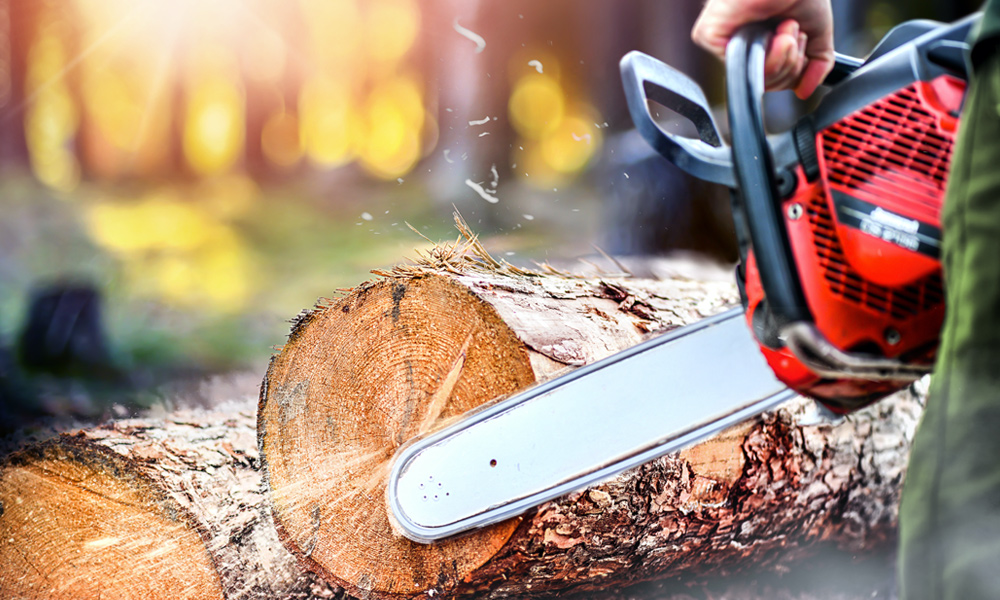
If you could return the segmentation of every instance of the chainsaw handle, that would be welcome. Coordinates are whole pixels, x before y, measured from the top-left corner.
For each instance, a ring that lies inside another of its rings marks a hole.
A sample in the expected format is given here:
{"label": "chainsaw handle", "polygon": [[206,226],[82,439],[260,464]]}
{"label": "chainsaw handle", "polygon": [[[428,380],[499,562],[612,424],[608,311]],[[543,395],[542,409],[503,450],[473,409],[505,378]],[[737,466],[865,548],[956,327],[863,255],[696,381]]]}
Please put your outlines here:
{"label": "chainsaw handle", "polygon": [[864,65],[864,59],[859,58],[835,52],[833,57],[835,58],[833,67],[824,80],[823,84],[829,86],[835,85],[847,78],[857,70]]}
{"label": "chainsaw handle", "polygon": [[[642,137],[658,152],[684,171],[700,179],[733,187],[735,183],[729,148],[724,145],[704,94],[699,85],[679,71],[644,53],[633,51],[623,57],[620,66],[628,107],[633,121]],[[697,129],[699,138],[688,138],[668,132],[653,118],[648,103],[649,99],[677,113],[692,123]]]}
{"label": "chainsaw handle", "polygon": [[772,29],[765,24],[759,23],[743,27],[729,42],[725,53],[727,105],[731,134],[733,168],[740,199],[737,204],[743,215],[765,296],[779,329],[790,323],[813,320],[800,285],[783,221],[781,197],[777,188],[777,177],[774,162],[764,126],[762,101],[765,90],[764,63]]}

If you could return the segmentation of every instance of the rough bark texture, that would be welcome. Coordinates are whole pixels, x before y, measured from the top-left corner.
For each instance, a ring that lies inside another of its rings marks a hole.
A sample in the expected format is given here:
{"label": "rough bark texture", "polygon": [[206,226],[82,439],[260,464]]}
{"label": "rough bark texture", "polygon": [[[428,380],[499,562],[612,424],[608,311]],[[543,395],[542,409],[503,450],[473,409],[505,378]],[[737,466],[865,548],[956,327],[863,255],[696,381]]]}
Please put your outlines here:
{"label": "rough bark texture", "polygon": [[794,423],[812,408],[801,398],[790,402],[758,424],[727,433],[735,450],[744,454],[742,472],[733,480],[702,474],[710,470],[693,451],[664,457],[602,485],[543,506],[521,525],[504,549],[460,587],[461,591],[490,590],[490,596],[517,596],[527,592],[556,589],[571,583],[578,590],[597,590],[665,576],[726,576],[750,569],[786,565],[809,556],[818,542],[830,542],[853,551],[871,549],[894,539],[896,511],[908,444],[922,405],[919,395],[907,390],[834,426],[799,426]]}
{"label": "rough bark texture", "polygon": [[[258,413],[258,438],[277,525],[287,546],[323,577],[362,597],[401,598],[472,594],[494,598],[568,591],[605,590],[666,576],[706,577],[783,564],[805,557],[820,542],[858,550],[880,545],[893,537],[897,501],[909,443],[922,406],[922,394],[909,389],[837,424],[801,425],[813,414],[812,402],[796,398],[761,420],[736,427],[703,444],[623,474],[609,482],[544,505],[529,514],[458,539],[430,545],[413,544],[391,529],[384,498],[388,464],[397,446],[472,407],[573,366],[587,364],[638,342],[648,333],[688,324],[736,302],[735,288],[727,282],[649,281],[612,278],[580,279],[527,273],[492,259],[470,237],[472,249],[438,249],[416,267],[395,269],[384,278],[299,316],[288,343],[272,361],[264,381]],[[703,377],[727,376],[708,364]]]}
{"label": "rough bark texture", "polygon": [[230,401],[212,410],[177,411],[165,418],[126,420],[45,441],[10,456],[0,473],[0,598],[330,598],[344,595],[301,568],[277,538],[262,486],[256,445],[253,397]]}

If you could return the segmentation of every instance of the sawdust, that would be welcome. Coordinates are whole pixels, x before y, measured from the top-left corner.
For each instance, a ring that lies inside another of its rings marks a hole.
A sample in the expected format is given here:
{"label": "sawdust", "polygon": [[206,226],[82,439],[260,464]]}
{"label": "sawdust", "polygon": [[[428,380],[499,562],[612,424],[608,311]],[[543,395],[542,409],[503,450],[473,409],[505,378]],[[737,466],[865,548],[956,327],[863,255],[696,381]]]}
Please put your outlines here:
{"label": "sawdust", "polygon": [[[536,263],[538,270],[515,266],[505,260],[493,257],[485,247],[460,214],[456,211],[453,215],[459,237],[453,242],[438,242],[428,252],[417,251],[416,257],[408,264],[397,265],[389,269],[378,269],[370,271],[379,277],[392,278],[411,278],[444,272],[456,275],[479,273],[531,278],[553,276],[568,278],[581,278],[568,272],[559,270],[545,263]],[[434,243],[412,226],[406,224],[416,233],[429,242]]]}

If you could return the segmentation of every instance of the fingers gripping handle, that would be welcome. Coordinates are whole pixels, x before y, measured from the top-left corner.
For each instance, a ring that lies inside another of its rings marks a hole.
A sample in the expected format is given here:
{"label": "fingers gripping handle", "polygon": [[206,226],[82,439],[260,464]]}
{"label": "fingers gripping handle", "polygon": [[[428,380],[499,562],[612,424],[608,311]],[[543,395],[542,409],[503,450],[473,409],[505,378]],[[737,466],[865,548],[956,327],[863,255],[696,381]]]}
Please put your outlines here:
{"label": "fingers gripping handle", "polygon": [[[632,119],[643,138],[662,155],[687,173],[701,179],[733,187],[735,182],[729,148],[724,146],[702,90],[695,82],[679,71],[641,52],[633,51],[624,56],[620,65],[628,106]],[[699,139],[687,138],[667,132],[653,119],[647,100],[654,101],[686,118],[697,127]]]}

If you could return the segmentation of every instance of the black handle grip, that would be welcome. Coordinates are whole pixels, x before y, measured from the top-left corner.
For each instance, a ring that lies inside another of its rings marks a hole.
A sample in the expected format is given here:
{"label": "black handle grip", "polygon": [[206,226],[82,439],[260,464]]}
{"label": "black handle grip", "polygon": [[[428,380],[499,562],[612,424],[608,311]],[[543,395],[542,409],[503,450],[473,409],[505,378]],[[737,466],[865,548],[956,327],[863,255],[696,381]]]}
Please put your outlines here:
{"label": "black handle grip", "polygon": [[824,84],[830,86],[835,85],[848,77],[858,69],[864,65],[864,60],[859,58],[835,52],[835,60],[834,65],[831,71],[824,80]]}
{"label": "black handle grip", "polygon": [[754,24],[742,28],[728,44],[726,54],[727,101],[732,143],[732,157],[736,181],[741,198],[741,205],[765,296],[779,328],[789,323],[812,320],[796,271],[783,221],[773,159],[764,128],[762,102],[765,89],[764,62],[771,31],[765,24]]}
{"label": "black handle grip", "polygon": [[[679,71],[641,52],[633,51],[624,56],[620,65],[627,102],[632,119],[643,138],[658,152],[687,173],[701,179],[733,187],[735,182],[729,148],[724,146],[703,92],[698,84]],[[699,139],[687,138],[667,132],[654,119],[649,110],[648,100],[654,101],[688,119],[697,127]]]}

